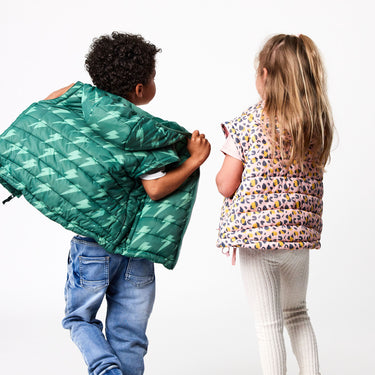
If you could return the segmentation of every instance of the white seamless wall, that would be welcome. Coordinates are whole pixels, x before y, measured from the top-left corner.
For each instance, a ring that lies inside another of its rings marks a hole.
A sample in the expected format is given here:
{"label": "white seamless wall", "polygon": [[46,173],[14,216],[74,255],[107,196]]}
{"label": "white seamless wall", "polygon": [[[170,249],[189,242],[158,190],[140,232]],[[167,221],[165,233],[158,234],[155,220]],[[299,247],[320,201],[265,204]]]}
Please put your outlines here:
{"label": "white seamless wall", "polygon": [[[371,350],[373,346],[375,306],[373,288],[375,276],[371,266],[375,262],[373,237],[375,192],[373,178],[374,102],[373,47],[374,24],[369,1],[269,1],[264,3],[252,1],[124,1],[116,0],[105,2],[93,0],[54,2],[43,0],[4,0],[0,20],[1,53],[0,66],[1,87],[0,96],[2,120],[0,126],[1,133],[27,105],[76,80],[90,82],[84,67],[84,57],[93,38],[113,30],[139,33],[164,50],[158,56],[156,81],[157,91],[155,99],[144,109],[160,117],[176,121],[191,130],[200,129],[212,143],[212,155],[203,167],[197,203],[185,238],[179,263],[173,272],[157,267],[157,299],[149,327],[150,348],[146,360],[146,375],[261,374],[251,313],[243,292],[238,267],[233,267],[215,246],[218,217],[222,199],[216,191],[214,179],[223,157],[219,150],[223,141],[220,123],[234,117],[258,99],[255,88],[254,57],[262,43],[269,35],[277,33],[303,33],[311,36],[322,52],[328,75],[329,92],[338,135],[325,178],[324,230],[321,250],[312,254],[308,302],[319,345],[322,373],[346,375],[374,373],[375,364]],[[64,311],[64,289],[67,255],[71,234],[44,217],[21,198],[0,207],[1,293],[0,319],[2,323],[0,339],[1,373],[24,374],[83,374],[86,370],[80,354],[60,324]],[[293,374],[298,370],[289,347],[288,367]],[[8,193],[0,186],[0,198],[5,199]]]}

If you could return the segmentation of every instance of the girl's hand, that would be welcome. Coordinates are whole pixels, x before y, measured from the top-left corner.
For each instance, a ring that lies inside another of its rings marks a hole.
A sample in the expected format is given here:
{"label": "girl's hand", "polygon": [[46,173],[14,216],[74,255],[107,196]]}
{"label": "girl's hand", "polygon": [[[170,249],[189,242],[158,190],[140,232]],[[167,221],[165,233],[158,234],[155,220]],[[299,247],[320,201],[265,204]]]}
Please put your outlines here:
{"label": "girl's hand", "polygon": [[195,161],[199,167],[203,163],[208,157],[210,153],[211,148],[210,144],[207,139],[206,139],[204,134],[200,134],[198,130],[195,130],[192,134],[191,138],[189,139],[188,140],[187,148],[191,156],[191,159]]}

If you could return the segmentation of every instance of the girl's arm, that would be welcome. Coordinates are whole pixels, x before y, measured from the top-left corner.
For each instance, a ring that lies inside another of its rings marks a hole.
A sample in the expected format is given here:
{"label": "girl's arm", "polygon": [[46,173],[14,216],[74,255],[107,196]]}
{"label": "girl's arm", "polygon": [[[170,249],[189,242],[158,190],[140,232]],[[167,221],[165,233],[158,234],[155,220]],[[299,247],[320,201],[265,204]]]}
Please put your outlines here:
{"label": "girl's arm", "polygon": [[200,134],[197,130],[193,132],[191,139],[188,140],[188,150],[191,156],[181,165],[175,169],[166,173],[166,175],[160,178],[151,180],[142,180],[143,186],[146,192],[152,200],[158,200],[170,194],[183,184],[188,177],[206,160],[210,153],[210,143],[205,138],[204,134]]}
{"label": "girl's arm", "polygon": [[216,177],[216,184],[219,192],[225,197],[232,197],[235,192],[239,186],[241,182],[242,175],[243,169],[243,165],[242,161],[231,156],[226,155],[222,166]]}

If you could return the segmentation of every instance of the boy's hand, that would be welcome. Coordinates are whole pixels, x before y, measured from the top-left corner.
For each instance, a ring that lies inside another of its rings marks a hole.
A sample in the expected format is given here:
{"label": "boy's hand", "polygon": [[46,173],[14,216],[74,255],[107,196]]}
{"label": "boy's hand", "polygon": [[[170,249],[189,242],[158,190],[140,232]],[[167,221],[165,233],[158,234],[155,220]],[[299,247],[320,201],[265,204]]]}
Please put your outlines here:
{"label": "boy's hand", "polygon": [[153,180],[142,180],[143,186],[146,192],[152,200],[158,200],[170,194],[182,185],[186,180],[207,158],[209,156],[211,147],[209,142],[205,139],[205,135],[196,130],[188,141],[187,148],[191,156],[182,164],[177,168],[167,172],[166,176]]}
{"label": "boy's hand", "polygon": [[206,139],[204,134],[200,134],[198,130],[195,130],[192,134],[191,138],[189,139],[188,140],[187,148],[191,156],[191,157],[197,164],[199,166],[204,163],[204,162],[208,157],[210,153],[211,148],[210,144],[207,139]]}
{"label": "boy's hand", "polygon": [[70,84],[70,85],[56,91],[55,91],[52,93],[47,97],[43,100],[57,99],[56,98],[61,96],[62,95],[67,91],[73,86],[74,86],[74,83]]}

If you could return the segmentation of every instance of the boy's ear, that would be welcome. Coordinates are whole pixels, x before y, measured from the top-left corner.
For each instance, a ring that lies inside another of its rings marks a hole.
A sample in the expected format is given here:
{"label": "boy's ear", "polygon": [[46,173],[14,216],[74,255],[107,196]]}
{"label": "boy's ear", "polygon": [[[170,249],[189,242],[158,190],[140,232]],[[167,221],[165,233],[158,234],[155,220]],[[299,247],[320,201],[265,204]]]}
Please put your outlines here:
{"label": "boy's ear", "polygon": [[140,83],[136,85],[135,90],[135,94],[137,98],[142,98],[143,96],[143,84]]}

